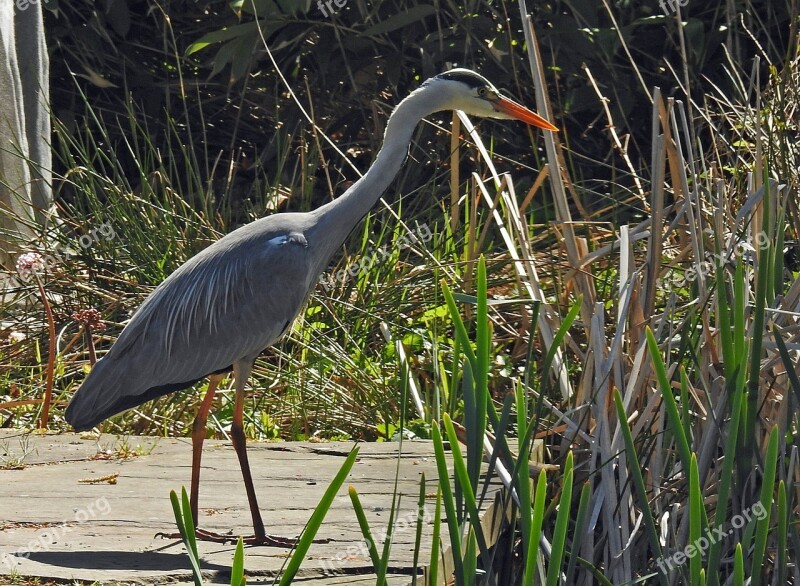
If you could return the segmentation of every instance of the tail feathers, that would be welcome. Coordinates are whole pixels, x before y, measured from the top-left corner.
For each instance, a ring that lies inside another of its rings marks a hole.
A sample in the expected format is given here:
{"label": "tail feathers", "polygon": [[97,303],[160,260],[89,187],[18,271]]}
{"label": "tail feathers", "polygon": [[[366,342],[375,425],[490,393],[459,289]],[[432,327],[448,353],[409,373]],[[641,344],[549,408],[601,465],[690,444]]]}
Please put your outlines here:
{"label": "tail feathers", "polygon": [[115,364],[112,357],[102,359],[96,363],[86,379],[73,397],[67,408],[65,415],[66,420],[79,432],[93,427],[104,419],[122,410],[116,408],[116,404],[122,399],[138,395],[142,391],[132,387],[131,381],[124,369]]}
{"label": "tail feathers", "polygon": [[109,356],[97,362],[87,378],[73,397],[65,412],[65,418],[78,432],[90,429],[111,416],[171,392],[189,387],[200,380],[200,378],[191,381],[152,386],[147,382],[137,386],[131,382],[137,378],[141,379],[141,373],[137,376],[118,364]]}

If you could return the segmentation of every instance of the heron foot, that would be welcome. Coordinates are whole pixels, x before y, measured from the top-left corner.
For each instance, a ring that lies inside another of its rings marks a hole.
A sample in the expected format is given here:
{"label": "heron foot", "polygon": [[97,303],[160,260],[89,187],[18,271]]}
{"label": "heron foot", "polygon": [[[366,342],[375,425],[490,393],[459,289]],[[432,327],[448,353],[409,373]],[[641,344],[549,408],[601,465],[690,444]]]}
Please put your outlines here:
{"label": "heron foot", "polygon": [[296,545],[297,539],[290,538],[265,534],[263,536],[253,535],[242,537],[244,544],[248,545],[252,545],[284,548],[291,549]]}
{"label": "heron foot", "polygon": [[[229,542],[234,544],[239,537],[230,532],[224,534],[213,532],[198,528],[195,532],[195,536],[197,540],[214,542],[223,544]],[[168,533],[160,532],[155,534],[154,538],[173,539],[182,539],[183,536],[179,532],[173,533]]]}
{"label": "heron foot", "polygon": [[[243,537],[243,542],[248,545],[259,545],[271,547],[294,548],[299,538],[290,538],[268,534],[264,534],[263,536],[254,535]],[[312,540],[312,543],[319,544],[329,543],[331,540],[327,538],[317,539]]]}
{"label": "heron foot", "polygon": [[[290,549],[295,546],[297,539],[265,534],[263,536],[253,535],[242,537],[243,543],[247,545],[253,545],[285,548]],[[236,543],[239,536],[235,535],[231,532],[225,533],[218,533],[197,528],[195,533],[197,540],[206,541],[223,544],[228,543]],[[182,539],[181,533],[160,533],[155,534],[155,538],[176,539]],[[312,543],[328,543],[331,539],[315,539]]]}

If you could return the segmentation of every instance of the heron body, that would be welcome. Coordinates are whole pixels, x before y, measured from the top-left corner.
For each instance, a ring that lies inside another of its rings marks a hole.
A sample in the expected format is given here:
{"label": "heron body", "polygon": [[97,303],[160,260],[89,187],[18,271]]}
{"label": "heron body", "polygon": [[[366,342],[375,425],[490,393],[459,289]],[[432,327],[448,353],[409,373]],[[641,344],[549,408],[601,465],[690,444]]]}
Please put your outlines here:
{"label": "heron body", "polygon": [[397,106],[387,122],[383,145],[369,171],[340,197],[308,213],[278,213],[236,229],[187,261],[158,286],[141,305],[105,356],[98,361],[66,409],[66,420],[78,430],[90,429],[106,418],[160,396],[189,387],[208,375],[212,380],[193,427],[192,513],[197,522],[197,487],[206,420],[220,374],[233,370],[236,381],[236,398],[231,436],[242,468],[256,534],[253,542],[269,544],[263,529],[247,462],[242,417],[245,386],[256,357],[285,333],[306,302],[327,265],[353,229],[377,201],[403,165],[415,127],[423,117],[442,110],[461,110],[476,116],[519,120],[552,131],[558,130],[540,116],[504,97],[483,77],[467,69],[454,69],[429,79]]}
{"label": "heron body", "polygon": [[278,340],[299,312],[313,288],[316,277],[312,261],[313,252],[304,233],[310,229],[311,217],[306,214],[278,214],[255,221],[227,235],[188,260],[155,289],[138,310],[110,350],[96,365],[68,407],[67,420],[78,430],[90,429],[108,417],[162,395],[191,386],[209,374],[230,371],[235,361],[254,360],[258,354]]}

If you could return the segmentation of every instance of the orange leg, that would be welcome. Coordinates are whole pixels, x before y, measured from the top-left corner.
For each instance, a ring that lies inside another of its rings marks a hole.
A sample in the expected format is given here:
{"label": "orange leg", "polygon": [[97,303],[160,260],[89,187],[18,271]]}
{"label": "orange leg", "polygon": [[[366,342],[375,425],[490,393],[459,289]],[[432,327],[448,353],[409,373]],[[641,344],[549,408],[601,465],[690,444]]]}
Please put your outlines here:
{"label": "orange leg", "polygon": [[[234,448],[238,457],[244,481],[254,528],[254,535],[242,538],[244,542],[251,545],[264,545],[287,548],[295,547],[296,539],[267,535],[258,505],[246,450],[246,439],[243,420],[245,391],[246,384],[252,369],[252,361],[234,363],[234,373],[236,384],[236,391],[231,436]],[[198,500],[200,467],[202,448],[206,430],[207,419],[217,386],[225,375],[215,375],[210,377],[209,386],[193,425],[192,434],[193,451],[191,495],[190,502],[193,518],[197,527],[198,510],[197,505]],[[235,542],[235,537],[232,533],[220,534],[196,528],[196,539],[221,543]],[[168,538],[179,538],[180,534],[166,534],[160,533],[156,535]],[[315,543],[324,543],[329,540],[315,540]]]}
{"label": "orange leg", "polygon": [[209,385],[196,417],[194,420],[192,430],[192,471],[190,497],[190,501],[192,516],[196,528],[198,525],[198,501],[200,470],[203,444],[206,436],[206,429],[208,416],[211,408],[217,387],[219,383],[225,375],[211,375]]}
{"label": "orange leg", "polygon": [[[205,439],[207,420],[218,385],[226,375],[209,375],[209,384],[199,410],[194,420],[192,428],[192,445],[193,449],[192,460],[192,474],[190,494],[190,506],[195,529],[198,525],[198,500],[200,469],[203,443]],[[155,536],[171,539],[181,539],[180,533],[167,533],[159,532]],[[196,529],[196,533],[200,536],[204,531]]]}

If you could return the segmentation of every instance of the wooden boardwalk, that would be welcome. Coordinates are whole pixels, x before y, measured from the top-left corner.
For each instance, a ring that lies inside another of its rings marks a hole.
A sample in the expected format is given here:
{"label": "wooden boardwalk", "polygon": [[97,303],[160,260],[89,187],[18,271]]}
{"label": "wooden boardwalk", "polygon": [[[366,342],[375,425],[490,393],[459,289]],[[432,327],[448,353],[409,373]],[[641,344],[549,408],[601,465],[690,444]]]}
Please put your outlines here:
{"label": "wooden boardwalk", "polygon": [[[14,576],[136,584],[192,582],[188,559],[181,542],[154,537],[156,533],[176,531],[168,494],[190,484],[191,439],[163,439],[143,437],[84,439],[75,434],[39,435],[0,429],[0,583],[9,582]],[[360,444],[360,455],[346,483],[357,488],[375,535],[386,530],[396,474],[402,500],[391,555],[389,585],[406,585],[411,582],[417,500],[422,472],[428,481],[427,493],[435,493],[436,467],[431,443],[405,441],[398,465],[399,443]],[[353,444],[346,442],[320,443],[249,443],[250,461],[267,532],[287,536],[298,535]],[[317,536],[331,541],[312,545],[295,584],[375,584],[375,577],[346,488],[341,489]],[[200,526],[219,532],[251,533],[249,510],[235,452],[227,441],[206,441],[200,490]],[[271,584],[287,558],[287,550],[264,547],[246,548],[245,566],[249,584]],[[199,542],[203,571],[208,583],[227,583],[235,546]],[[431,529],[435,500],[428,500],[422,552],[431,552]],[[442,538],[447,543],[445,523]]]}

